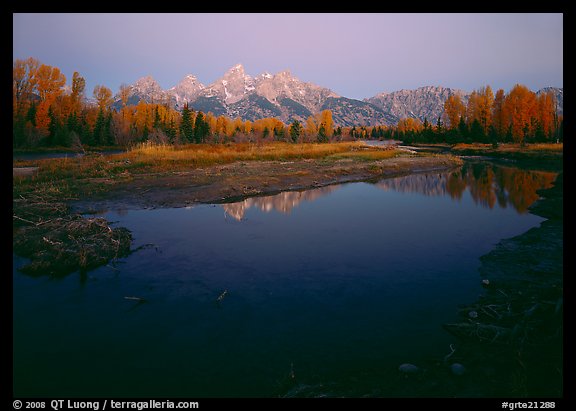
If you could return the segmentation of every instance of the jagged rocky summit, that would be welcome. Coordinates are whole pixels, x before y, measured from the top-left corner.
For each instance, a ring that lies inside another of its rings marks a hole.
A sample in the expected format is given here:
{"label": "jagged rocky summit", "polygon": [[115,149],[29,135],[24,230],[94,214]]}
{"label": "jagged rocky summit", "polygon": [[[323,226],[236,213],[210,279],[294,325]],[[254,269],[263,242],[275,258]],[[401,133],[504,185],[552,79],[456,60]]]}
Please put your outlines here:
{"label": "jagged rocky summit", "polygon": [[[187,74],[175,87],[165,90],[150,76],[141,78],[131,85],[127,104],[136,104],[140,101],[166,103],[180,111],[186,103],[194,110],[253,121],[265,117],[276,117],[286,123],[296,120],[304,123],[308,117],[326,109],[331,109],[335,125],[345,126],[362,125],[392,125],[397,123],[399,119],[410,117],[433,123],[442,115],[444,104],[449,96],[455,94],[460,96],[465,103],[470,93],[462,90],[436,86],[421,87],[414,90],[402,90],[389,93],[381,93],[363,100],[352,99],[341,96],[329,89],[303,81],[294,76],[288,69],[272,75],[266,72],[254,77],[247,74],[242,64],[237,64],[228,70],[223,76],[207,86],[203,84],[193,74]],[[559,113],[562,114],[563,100],[563,89],[548,87],[537,92],[542,93],[552,90],[556,95],[559,105]],[[117,108],[122,106],[122,102],[118,94],[114,104]]]}

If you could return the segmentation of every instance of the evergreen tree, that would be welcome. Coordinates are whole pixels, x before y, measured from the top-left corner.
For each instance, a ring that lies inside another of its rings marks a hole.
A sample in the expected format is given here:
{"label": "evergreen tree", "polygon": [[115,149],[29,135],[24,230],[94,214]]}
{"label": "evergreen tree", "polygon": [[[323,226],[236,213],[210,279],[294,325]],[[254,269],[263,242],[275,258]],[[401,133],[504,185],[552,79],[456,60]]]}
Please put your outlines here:
{"label": "evergreen tree", "polygon": [[185,104],[182,113],[182,119],[180,127],[180,132],[182,137],[185,142],[194,142],[194,131],[191,116],[191,112],[188,107],[188,104]]}
{"label": "evergreen tree", "polygon": [[37,108],[36,104],[32,103],[29,108],[26,115],[26,122],[29,121],[31,122],[32,126],[36,127],[36,118]]}
{"label": "evergreen tree", "polygon": [[298,120],[294,120],[291,124],[289,130],[290,136],[293,142],[296,143],[302,132],[302,127],[299,121]]}
{"label": "evergreen tree", "polygon": [[176,129],[175,124],[173,119],[171,119],[169,124],[166,125],[165,130],[164,130],[170,142],[173,143],[175,139],[176,135]]}
{"label": "evergreen tree", "polygon": [[204,143],[206,138],[209,133],[209,125],[204,118],[204,114],[200,110],[196,117],[194,128],[194,139],[197,144]]}
{"label": "evergreen tree", "polygon": [[489,128],[488,139],[492,145],[493,148],[497,148],[498,144],[498,133],[496,128],[494,125],[490,125]]}
{"label": "evergreen tree", "polygon": [[471,125],[470,132],[470,139],[475,142],[485,142],[485,137],[484,130],[482,126],[482,125],[478,119],[474,119],[474,120]]}
{"label": "evergreen tree", "polygon": [[353,126],[350,131],[350,136],[355,139],[357,137],[357,133],[356,128],[357,127]]}
{"label": "evergreen tree", "polygon": [[426,116],[423,123],[423,128],[421,132],[420,133],[421,139],[426,142],[434,142],[434,133],[433,133],[431,124],[428,121]]}
{"label": "evergreen tree", "polygon": [[58,127],[57,128],[55,132],[54,143],[56,146],[65,147],[70,147],[72,141],[71,138],[71,133],[68,128],[67,126],[63,125]]}
{"label": "evergreen tree", "polygon": [[72,112],[69,116],[67,120],[67,128],[72,132],[78,132],[79,125],[79,121],[76,112]]}
{"label": "evergreen tree", "polygon": [[104,114],[102,109],[99,109],[96,121],[94,128],[92,142],[91,140],[91,145],[99,146],[104,144],[104,137],[105,121]]}
{"label": "evergreen tree", "polygon": [[461,116],[459,121],[458,126],[459,137],[461,141],[468,141],[469,136],[468,127],[465,121],[463,116]]}
{"label": "evergreen tree", "polygon": [[147,141],[150,133],[150,131],[147,124],[145,124],[143,129],[142,131],[142,135],[140,140],[143,142]]}
{"label": "evergreen tree", "polygon": [[328,137],[324,124],[321,124],[318,130],[317,142],[322,143],[328,142]]}
{"label": "evergreen tree", "polygon": [[109,112],[106,119],[104,129],[104,138],[105,144],[109,146],[113,146],[115,144],[115,140],[114,136],[112,132],[112,112]]}
{"label": "evergreen tree", "polygon": [[91,145],[93,144],[92,140],[93,138],[93,134],[90,129],[90,128],[86,119],[86,114],[82,112],[79,118],[79,126],[78,124],[79,134],[80,140],[82,144]]}
{"label": "evergreen tree", "polygon": [[52,109],[52,105],[48,108],[48,112],[49,124],[48,129],[49,133],[46,139],[46,145],[50,147],[55,145],[57,131],[58,133],[58,122],[56,118]]}
{"label": "evergreen tree", "polygon": [[282,126],[281,126],[274,127],[273,132],[273,133],[276,140],[280,141],[283,139],[284,135],[284,127]]}
{"label": "evergreen tree", "polygon": [[154,108],[154,116],[153,129],[160,129],[161,123],[161,119],[159,113],[158,106],[157,104]]}
{"label": "evergreen tree", "polygon": [[436,128],[436,141],[439,142],[446,141],[446,136],[444,132],[443,124],[441,120],[441,116],[440,115],[437,119]]}

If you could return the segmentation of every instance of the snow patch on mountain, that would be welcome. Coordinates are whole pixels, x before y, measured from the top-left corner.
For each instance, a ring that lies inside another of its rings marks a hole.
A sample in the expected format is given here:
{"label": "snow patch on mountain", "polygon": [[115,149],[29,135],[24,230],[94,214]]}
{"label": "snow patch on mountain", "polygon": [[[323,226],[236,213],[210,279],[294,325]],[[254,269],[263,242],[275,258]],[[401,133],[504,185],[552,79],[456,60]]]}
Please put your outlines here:
{"label": "snow patch on mountain", "polygon": [[[459,95],[466,105],[470,93],[457,89],[435,86],[427,86],[412,90],[404,89],[392,92],[383,92],[362,101],[339,96],[330,89],[302,81],[296,77],[287,69],[275,74],[264,72],[254,77],[246,74],[242,64],[237,64],[225,72],[223,76],[207,86],[203,85],[194,75],[188,74],[176,86],[164,91],[157,82],[150,76],[139,78],[130,88],[130,97],[127,104],[136,104],[141,100],[171,105],[180,111],[187,102],[193,110],[200,110],[218,115],[224,114],[233,117],[240,117],[246,120],[254,120],[264,117],[276,117],[287,123],[296,119],[302,122],[309,116],[326,109],[332,110],[335,125],[359,125],[396,124],[399,119],[410,117],[433,123],[442,115],[445,102],[450,95]],[[537,93],[552,91],[557,98],[559,115],[563,113],[563,89],[548,87],[538,91]],[[117,94],[115,105],[118,109],[123,106]]]}

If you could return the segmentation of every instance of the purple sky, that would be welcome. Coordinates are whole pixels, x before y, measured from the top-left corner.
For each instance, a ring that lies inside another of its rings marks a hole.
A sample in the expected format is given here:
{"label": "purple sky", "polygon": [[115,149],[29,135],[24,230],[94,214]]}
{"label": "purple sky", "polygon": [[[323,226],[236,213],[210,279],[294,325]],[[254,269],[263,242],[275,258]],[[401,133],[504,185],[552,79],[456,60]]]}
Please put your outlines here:
{"label": "purple sky", "polygon": [[75,70],[86,79],[86,95],[91,95],[95,84],[103,84],[116,92],[121,83],[131,84],[144,75],[151,75],[166,89],[175,85],[187,74],[193,74],[206,85],[221,77],[228,68],[242,62],[247,73],[254,76],[266,71],[273,73],[286,69],[301,80],[329,88],[343,96],[360,99],[382,92],[436,85],[472,90],[487,85],[507,91],[518,82],[534,90],[547,86],[563,87],[563,17],[562,13],[544,14],[508,13],[504,14],[197,14],[25,14],[13,14],[13,59],[35,57],[42,63],[59,67],[70,81]]}

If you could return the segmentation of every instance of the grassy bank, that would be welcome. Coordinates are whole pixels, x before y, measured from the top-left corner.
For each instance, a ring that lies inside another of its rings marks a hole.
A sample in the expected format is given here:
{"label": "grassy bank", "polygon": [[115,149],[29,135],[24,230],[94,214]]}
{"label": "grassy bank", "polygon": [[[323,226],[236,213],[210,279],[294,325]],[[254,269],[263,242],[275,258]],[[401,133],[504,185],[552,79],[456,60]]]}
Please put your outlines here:
{"label": "grassy bank", "polygon": [[536,152],[545,153],[549,152],[556,153],[563,151],[563,143],[543,143],[527,144],[523,146],[519,144],[506,143],[498,144],[496,148],[491,144],[482,144],[478,143],[472,144],[460,143],[453,146],[452,149],[456,151],[471,150],[482,152],[490,151],[504,153],[532,153]]}
{"label": "grassy bank", "polygon": [[563,143],[554,144],[550,143],[546,144],[528,144],[524,145],[507,143],[494,146],[490,144],[467,144],[461,143],[453,146],[451,150],[454,154],[461,155],[478,155],[499,158],[504,158],[520,160],[554,160],[561,159],[563,155]]}
{"label": "grassy bank", "polygon": [[73,178],[114,177],[123,176],[127,173],[135,174],[173,172],[178,172],[196,168],[233,163],[239,161],[283,161],[307,159],[331,159],[350,158],[371,160],[394,157],[398,151],[374,147],[367,147],[361,143],[349,143],[317,144],[299,144],[275,143],[258,145],[251,144],[207,145],[209,144],[179,146],[144,144],[135,147],[129,151],[104,157],[96,153],[80,158],[69,158],[13,161],[15,167],[40,166],[37,181]]}

